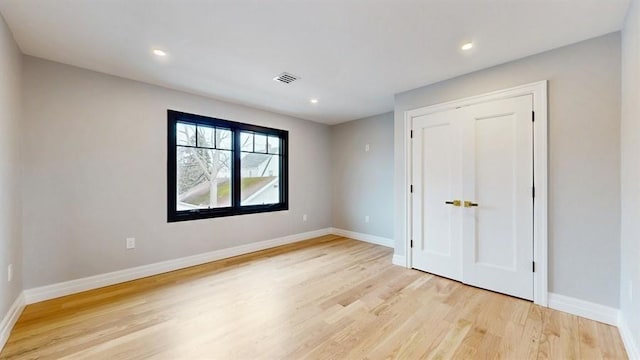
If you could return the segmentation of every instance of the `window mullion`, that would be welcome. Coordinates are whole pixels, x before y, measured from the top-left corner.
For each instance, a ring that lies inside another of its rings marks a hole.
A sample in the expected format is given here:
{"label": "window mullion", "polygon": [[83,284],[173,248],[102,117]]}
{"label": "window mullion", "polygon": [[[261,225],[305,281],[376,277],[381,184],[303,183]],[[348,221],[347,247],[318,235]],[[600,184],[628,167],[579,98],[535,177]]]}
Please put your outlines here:
{"label": "window mullion", "polygon": [[233,163],[232,174],[232,207],[236,208],[240,208],[241,200],[241,134],[240,129],[236,128],[232,130],[233,132],[233,136],[234,140],[232,146]]}
{"label": "window mullion", "polygon": [[283,179],[281,181],[281,185],[283,189],[281,193],[281,199],[282,203],[288,204],[289,198],[288,187],[289,189],[289,171],[288,173],[289,165],[288,146],[289,140],[288,133],[284,132],[280,137],[280,146],[283,150],[278,152],[281,158],[281,170],[283,175]]}

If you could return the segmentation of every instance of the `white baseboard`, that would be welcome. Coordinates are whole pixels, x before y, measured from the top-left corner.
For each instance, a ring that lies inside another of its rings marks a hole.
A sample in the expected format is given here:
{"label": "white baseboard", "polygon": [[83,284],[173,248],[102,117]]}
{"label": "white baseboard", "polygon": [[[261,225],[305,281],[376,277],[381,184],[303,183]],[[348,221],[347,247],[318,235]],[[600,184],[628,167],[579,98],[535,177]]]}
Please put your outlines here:
{"label": "white baseboard", "polygon": [[407,267],[406,258],[406,256],[402,255],[394,254],[393,257],[392,262],[395,266],[396,265],[404,267]]}
{"label": "white baseboard", "polygon": [[553,293],[548,293],[548,304],[550,308],[597,321],[610,325],[617,326],[618,322],[618,309],[582,300],[566,296]]}
{"label": "white baseboard", "polygon": [[394,247],[393,239],[367,234],[356,232],[335,228],[330,228],[331,234],[337,235],[345,237],[374,244],[392,248]]}
{"label": "white baseboard", "polygon": [[0,324],[0,351],[3,349],[15,324],[16,323],[26,304],[25,301],[24,294],[20,293],[10,308]]}
{"label": "white baseboard", "polygon": [[635,338],[625,319],[620,311],[619,317],[618,326],[619,331],[625,347],[629,360],[640,360],[640,347]]}
{"label": "white baseboard", "polygon": [[176,270],[249,253],[305,240],[330,234],[330,228],[317,230],[278,238],[210,252],[131,268],[58,283],[25,290],[24,295],[25,304],[30,304],[80,292],[116,284]]}

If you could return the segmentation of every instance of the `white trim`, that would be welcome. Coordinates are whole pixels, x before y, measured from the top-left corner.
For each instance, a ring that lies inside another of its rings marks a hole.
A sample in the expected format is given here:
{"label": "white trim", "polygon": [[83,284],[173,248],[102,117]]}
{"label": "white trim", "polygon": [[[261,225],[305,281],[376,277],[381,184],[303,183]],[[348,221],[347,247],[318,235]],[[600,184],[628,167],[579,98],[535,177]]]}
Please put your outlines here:
{"label": "white trim", "polygon": [[408,190],[411,184],[411,141],[408,141],[413,118],[450,109],[529,94],[533,96],[533,109],[535,113],[534,132],[534,181],[536,189],[536,194],[534,212],[534,260],[536,264],[536,271],[534,275],[534,303],[543,306],[548,306],[548,232],[547,228],[548,200],[548,163],[547,124],[548,120],[547,101],[547,80],[511,88],[411,110],[405,111],[403,127],[405,135],[403,141],[405,181],[404,195],[406,206],[406,211],[404,220],[406,257],[405,261],[406,267],[411,268],[411,250],[410,246],[411,232],[411,205],[411,196]]}
{"label": "white trim", "polygon": [[406,267],[406,258],[404,255],[394,254],[392,260],[393,265],[404,266]]}
{"label": "white trim", "polygon": [[413,216],[412,209],[412,198],[410,190],[410,186],[412,182],[412,166],[413,162],[412,151],[412,142],[407,140],[412,138],[412,119],[408,111],[405,111],[404,118],[403,128],[405,136],[403,138],[405,145],[403,149],[405,162],[404,166],[405,172],[405,179],[406,183],[403,189],[404,200],[406,198],[404,218],[405,232],[405,266],[408,268],[412,268],[412,262],[411,243],[413,227],[411,220]]}
{"label": "white trim", "polygon": [[622,313],[620,310],[618,318],[618,328],[627,353],[628,358],[631,360],[640,360],[640,346],[636,342],[634,335],[628,325],[625,319],[622,315]]}
{"label": "white trim", "polygon": [[533,102],[533,111],[535,112],[534,133],[534,180],[536,196],[535,195],[534,216],[534,261],[536,264],[536,271],[534,274],[534,302],[539,305],[544,306],[548,306],[548,230],[547,226],[548,218],[548,117],[547,90],[547,81],[532,84]]}
{"label": "white trim", "polygon": [[538,82],[530,83],[510,88],[504,89],[482,94],[454,100],[438,104],[431,105],[410,110],[404,111],[412,117],[416,117],[444,111],[463,106],[467,106],[514,97],[523,95],[534,94],[534,90],[540,90],[541,87],[547,88],[547,80],[543,80]]}
{"label": "white trim", "polygon": [[618,325],[618,309],[598,304],[575,298],[553,293],[548,293],[548,302],[550,308],[568,313],[614,326]]}
{"label": "white trim", "polygon": [[16,299],[9,309],[7,313],[0,324],[0,351],[3,349],[7,341],[14,326],[26,305],[24,295],[25,294],[21,293]]}
{"label": "white trim", "polygon": [[334,228],[330,228],[330,233],[332,234],[349,238],[374,244],[392,248],[394,247],[393,240],[389,238],[382,237],[363,233],[355,232],[342,229]]}
{"label": "white trim", "polygon": [[89,290],[159,274],[236,256],[250,253],[262,250],[330,234],[330,228],[317,230],[278,238],[234,247],[186,257],[179,258],[107,273],[58,283],[25,290],[24,292],[26,305]]}

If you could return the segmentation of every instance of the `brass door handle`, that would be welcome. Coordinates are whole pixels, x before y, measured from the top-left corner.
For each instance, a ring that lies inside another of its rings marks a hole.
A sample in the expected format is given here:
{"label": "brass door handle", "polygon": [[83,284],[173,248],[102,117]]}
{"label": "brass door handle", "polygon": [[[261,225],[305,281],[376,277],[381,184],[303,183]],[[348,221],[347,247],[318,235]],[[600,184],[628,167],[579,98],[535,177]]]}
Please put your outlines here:
{"label": "brass door handle", "polygon": [[457,207],[461,206],[461,203],[463,203],[459,200],[455,200],[451,201],[445,201],[445,205],[446,204],[452,205]]}
{"label": "brass door handle", "polygon": [[478,204],[476,203],[474,203],[470,201],[464,201],[464,207],[468,208],[471,207],[478,207]]}

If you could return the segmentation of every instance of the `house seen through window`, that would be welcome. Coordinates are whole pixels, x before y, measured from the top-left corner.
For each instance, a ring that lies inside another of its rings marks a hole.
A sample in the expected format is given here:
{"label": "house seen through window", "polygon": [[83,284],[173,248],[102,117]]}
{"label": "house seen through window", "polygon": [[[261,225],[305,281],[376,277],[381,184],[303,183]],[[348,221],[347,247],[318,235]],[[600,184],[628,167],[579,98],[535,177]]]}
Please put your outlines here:
{"label": "house seen through window", "polygon": [[179,112],[168,110],[168,221],[177,221],[271,211],[284,210],[288,209],[287,194],[287,152],[288,132],[280,130]]}

